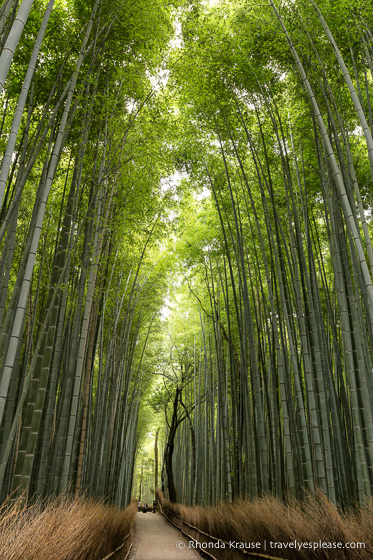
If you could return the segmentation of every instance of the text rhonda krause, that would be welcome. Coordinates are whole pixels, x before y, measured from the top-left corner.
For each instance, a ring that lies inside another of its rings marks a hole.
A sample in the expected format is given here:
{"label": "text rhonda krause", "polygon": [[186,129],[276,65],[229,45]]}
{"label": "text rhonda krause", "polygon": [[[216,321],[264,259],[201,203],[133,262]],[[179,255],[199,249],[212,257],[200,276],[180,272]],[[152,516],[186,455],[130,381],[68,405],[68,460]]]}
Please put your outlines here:
{"label": "text rhonda krause", "polygon": [[223,549],[227,548],[236,549],[260,549],[262,545],[260,542],[251,542],[231,541],[227,542],[218,540],[213,542],[211,541],[207,542],[193,541],[189,541],[189,548],[208,549],[210,548],[215,549]]}
{"label": "text rhonda krause", "polygon": [[218,540],[218,541],[211,542],[189,541],[189,548],[200,549],[247,549],[262,549],[267,550],[267,548],[274,549],[295,549],[299,551],[303,549],[310,549],[314,550],[321,549],[365,549],[366,547],[364,542],[347,542],[349,543],[323,541],[313,542],[301,542],[296,540],[289,542],[281,542],[271,541],[262,543],[260,542],[245,542],[232,540],[227,542]]}

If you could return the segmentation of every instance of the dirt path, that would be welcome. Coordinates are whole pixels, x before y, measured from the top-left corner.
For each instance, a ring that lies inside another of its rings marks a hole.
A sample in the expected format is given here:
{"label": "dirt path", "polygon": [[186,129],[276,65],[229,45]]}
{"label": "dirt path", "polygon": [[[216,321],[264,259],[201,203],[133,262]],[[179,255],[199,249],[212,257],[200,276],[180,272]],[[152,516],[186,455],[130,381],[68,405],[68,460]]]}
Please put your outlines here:
{"label": "dirt path", "polygon": [[136,515],[134,535],[134,545],[130,560],[201,560],[201,556],[190,548],[187,540],[182,533],[173,527],[158,513],[154,514],[150,512],[144,514],[140,512]]}

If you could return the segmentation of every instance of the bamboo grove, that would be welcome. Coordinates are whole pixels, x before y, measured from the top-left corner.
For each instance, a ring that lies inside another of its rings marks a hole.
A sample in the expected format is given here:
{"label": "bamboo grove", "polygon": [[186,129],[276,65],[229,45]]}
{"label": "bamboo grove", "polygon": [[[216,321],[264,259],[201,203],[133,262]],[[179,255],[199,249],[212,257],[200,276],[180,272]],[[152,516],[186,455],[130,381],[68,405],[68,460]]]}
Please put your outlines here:
{"label": "bamboo grove", "polygon": [[[323,492],[338,505],[363,504],[373,489],[373,251],[372,247],[373,147],[373,22],[369,1],[267,2],[166,2],[5,0],[0,9],[0,100],[1,104],[0,237],[0,486],[3,499],[9,494],[42,497],[63,492],[84,493],[124,506],[130,501],[136,454],[154,412],[165,414],[163,465],[159,468],[156,444],[155,483],[160,479],[171,501],[206,505],[269,494],[282,498]],[[179,322],[172,327],[160,317],[165,295],[179,292]],[[166,181],[177,172],[178,186]]]}
{"label": "bamboo grove", "polygon": [[[0,401],[1,439],[0,485],[3,499],[7,494],[39,497],[69,491],[88,494],[125,506],[130,500],[135,452],[139,403],[147,381],[143,354],[161,297],[162,272],[155,243],[164,233],[163,207],[168,206],[158,190],[159,178],[167,167],[167,159],[152,168],[146,162],[157,143],[155,130],[141,113],[151,93],[150,74],[158,66],[172,29],[168,7],[154,9],[147,3],[136,5],[96,1],[92,3],[36,2],[25,0],[19,7],[17,1],[6,1],[1,7],[1,75],[2,97],[1,232],[0,353],[1,375]],[[150,47],[152,56],[143,54]]]}
{"label": "bamboo grove", "polygon": [[[216,8],[207,23],[190,25],[185,40],[185,49],[198,37],[202,45],[174,78],[174,86],[188,108],[184,119],[189,138],[179,144],[178,163],[187,175],[185,181],[210,191],[216,218],[211,218],[211,210],[193,210],[185,217],[179,256],[186,284],[201,314],[201,335],[179,341],[179,365],[172,359],[174,393],[165,397],[170,401],[164,460],[163,485],[171,501],[209,505],[225,500],[274,494],[279,497],[313,495],[318,488],[338,505],[362,504],[372,493],[373,474],[372,371],[372,192],[372,23],[370,10],[363,3],[283,4],[280,11],[272,1],[261,9],[261,22],[255,19],[254,8],[245,3],[233,10]],[[216,34],[216,19],[227,18]]]}

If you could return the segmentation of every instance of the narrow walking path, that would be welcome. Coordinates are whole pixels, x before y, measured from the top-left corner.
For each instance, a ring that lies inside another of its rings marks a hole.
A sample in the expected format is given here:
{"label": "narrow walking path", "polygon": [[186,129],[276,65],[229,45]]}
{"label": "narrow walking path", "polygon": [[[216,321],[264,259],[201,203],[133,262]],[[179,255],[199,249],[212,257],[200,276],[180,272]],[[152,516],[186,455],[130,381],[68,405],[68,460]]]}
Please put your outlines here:
{"label": "narrow walking path", "polygon": [[149,511],[146,515],[141,512],[136,515],[134,531],[134,547],[129,560],[201,560],[201,556],[192,549],[190,549],[188,541],[182,534],[182,533],[173,527],[158,513],[154,514]]}

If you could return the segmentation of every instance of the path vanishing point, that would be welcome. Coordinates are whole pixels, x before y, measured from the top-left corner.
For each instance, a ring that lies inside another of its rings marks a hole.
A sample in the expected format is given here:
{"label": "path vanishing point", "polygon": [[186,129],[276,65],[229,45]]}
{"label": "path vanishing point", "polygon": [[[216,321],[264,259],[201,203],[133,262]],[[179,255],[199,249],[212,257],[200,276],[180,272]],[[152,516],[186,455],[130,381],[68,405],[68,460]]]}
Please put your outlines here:
{"label": "path vanishing point", "polygon": [[134,530],[134,541],[133,550],[129,560],[201,560],[201,556],[192,549],[189,548],[189,543],[182,533],[170,525],[159,513],[153,514],[150,512],[145,515],[141,512],[136,515]]}

